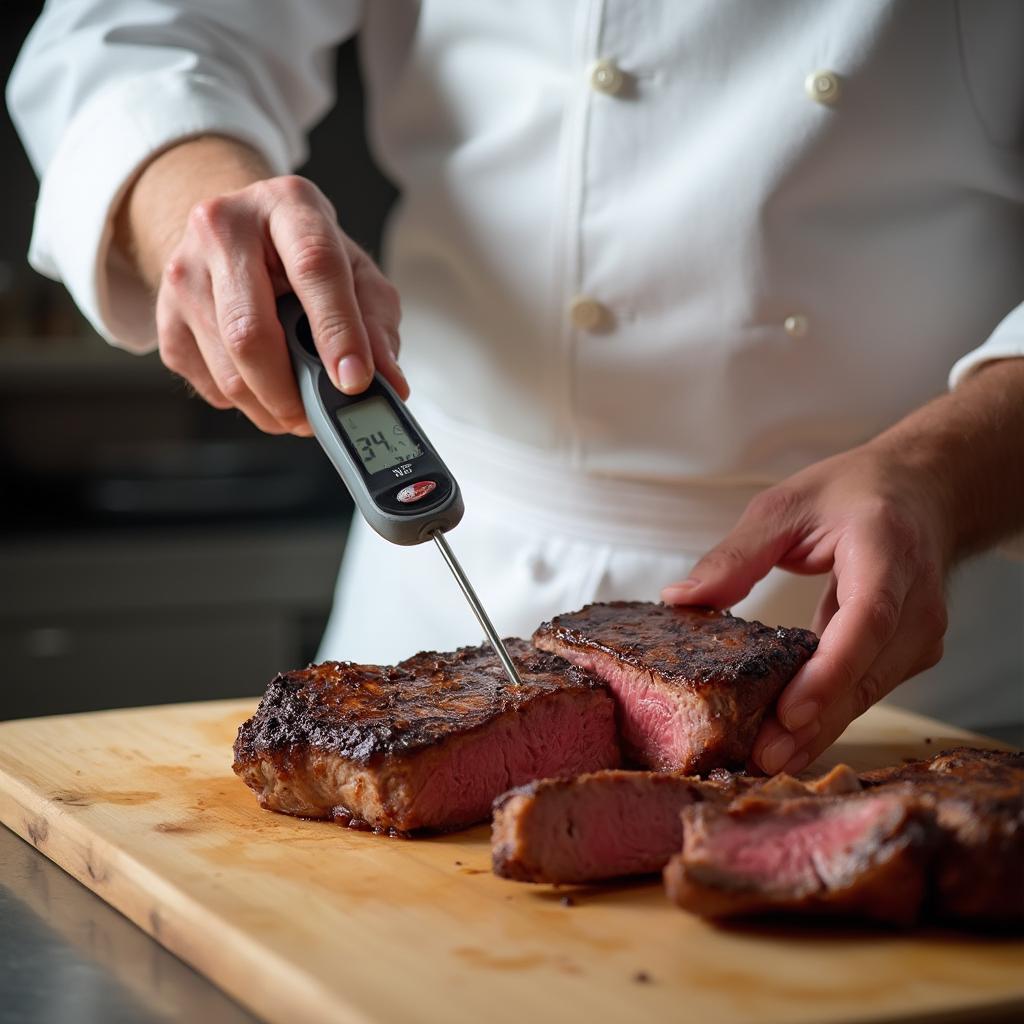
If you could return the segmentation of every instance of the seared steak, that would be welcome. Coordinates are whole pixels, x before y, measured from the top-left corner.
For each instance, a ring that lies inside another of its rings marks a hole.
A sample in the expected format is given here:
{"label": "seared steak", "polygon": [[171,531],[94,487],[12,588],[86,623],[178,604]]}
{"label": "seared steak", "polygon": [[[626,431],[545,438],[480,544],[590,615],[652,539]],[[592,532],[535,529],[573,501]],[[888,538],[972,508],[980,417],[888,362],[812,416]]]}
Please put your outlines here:
{"label": "seared steak", "polygon": [[686,908],[713,918],[764,912],[845,914],[905,924],[924,916],[981,926],[1024,924],[1024,754],[959,748],[930,759],[863,773],[864,793],[842,797],[833,795],[852,786],[852,774],[839,768],[806,789],[834,796],[816,801],[801,798],[796,783],[781,776],[750,789],[724,809],[701,804],[683,810],[684,849],[665,870],[670,896]]}
{"label": "seared steak", "polygon": [[982,924],[1024,923],[1024,754],[963,748],[944,752],[929,761],[919,761],[863,774],[865,785],[887,789],[894,785],[911,785],[920,798],[933,805],[941,836],[932,866],[933,914],[944,919]]}
{"label": "seared steak", "polygon": [[784,774],[767,780],[718,770],[705,781],[676,774],[640,771],[601,771],[571,779],[549,779],[533,782],[504,794],[495,802],[492,832],[492,861],[495,874],[518,881],[576,883],[660,871],[682,845],[682,809],[702,800],[723,804],[744,793],[756,793],[760,798],[779,800],[796,796],[827,795],[859,791],[860,785],[854,772],[842,764],[820,779],[805,783]]}
{"label": "seared steak", "polygon": [[670,898],[684,908],[712,918],[781,913],[848,915],[906,926],[916,920],[926,891],[926,864],[934,842],[934,826],[929,809],[919,805],[905,793],[887,792],[834,798],[765,799],[755,795],[740,798],[727,807],[701,802],[682,812],[684,835],[682,852],[671,859],[663,874]]}
{"label": "seared steak", "polygon": [[492,831],[492,860],[494,873],[507,878],[533,882],[576,883],[659,871],[682,844],[681,808],[703,798],[699,780],[672,774],[618,770],[597,772],[572,779],[545,779],[510,791],[495,801]]}
{"label": "seared steak", "polygon": [[464,648],[452,653],[421,653],[391,668],[332,662],[280,675],[271,682],[254,716],[241,726],[234,747],[234,770],[257,795],[263,807],[299,816],[336,819],[357,827],[408,833],[418,830],[449,830],[486,820],[496,795],[538,777],[575,774],[619,765],[613,704],[601,685],[588,674],[557,657],[536,651],[524,640],[508,640],[508,646],[521,675],[523,687],[511,686],[489,646]]}
{"label": "seared steak", "polygon": [[716,767],[744,766],[763,717],[782,689],[815,650],[818,638],[806,630],[769,627],[714,611],[641,602],[614,602],[589,605],[577,612],[558,616],[538,629],[532,638],[538,648],[558,654],[604,679],[614,695],[625,752],[634,760],[653,769],[702,774]]}
{"label": "seared steak", "polygon": [[1020,752],[961,747],[944,751],[930,759],[905,761],[899,765],[862,772],[859,777],[865,786],[875,786],[897,782],[909,782],[926,788],[932,784],[940,786],[954,779],[959,781],[952,786],[965,782],[978,787],[980,791],[988,791],[992,788],[1019,792],[1024,782],[1024,753]]}

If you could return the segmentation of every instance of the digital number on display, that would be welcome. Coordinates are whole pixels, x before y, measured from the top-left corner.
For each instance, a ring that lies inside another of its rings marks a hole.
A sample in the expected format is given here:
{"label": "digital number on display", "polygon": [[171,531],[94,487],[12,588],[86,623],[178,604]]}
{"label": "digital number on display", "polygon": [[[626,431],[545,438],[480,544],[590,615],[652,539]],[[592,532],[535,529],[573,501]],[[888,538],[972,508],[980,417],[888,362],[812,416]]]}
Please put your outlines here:
{"label": "digital number on display", "polygon": [[338,422],[355,448],[368,472],[374,473],[414,459],[422,455],[422,450],[410,437],[384,397],[374,397],[337,411]]}

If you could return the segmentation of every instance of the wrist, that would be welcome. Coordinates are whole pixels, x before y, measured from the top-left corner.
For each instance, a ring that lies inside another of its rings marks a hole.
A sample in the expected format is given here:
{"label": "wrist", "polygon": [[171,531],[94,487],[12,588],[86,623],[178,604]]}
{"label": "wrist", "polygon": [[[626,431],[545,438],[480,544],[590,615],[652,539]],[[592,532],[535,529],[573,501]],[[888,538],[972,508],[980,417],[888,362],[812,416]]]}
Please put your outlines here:
{"label": "wrist", "polygon": [[114,245],[146,284],[154,290],[158,287],[167,260],[182,237],[190,210],[201,200],[235,191],[271,176],[273,172],[259,153],[243,143],[221,136],[204,136],[183,141],[159,153],[143,167],[127,190],[114,216]]}
{"label": "wrist", "polygon": [[865,449],[884,466],[885,475],[919,526],[929,538],[944,567],[948,568],[956,561],[962,546],[959,525],[959,498],[957,481],[961,475],[954,456],[933,434],[893,428],[865,445]]}
{"label": "wrist", "polygon": [[1024,359],[1008,359],[988,364],[952,392],[917,410],[864,446],[883,458],[905,487],[917,492],[917,503],[922,515],[934,517],[947,564],[989,547],[1024,527],[1024,460],[1019,441],[1024,435]]}

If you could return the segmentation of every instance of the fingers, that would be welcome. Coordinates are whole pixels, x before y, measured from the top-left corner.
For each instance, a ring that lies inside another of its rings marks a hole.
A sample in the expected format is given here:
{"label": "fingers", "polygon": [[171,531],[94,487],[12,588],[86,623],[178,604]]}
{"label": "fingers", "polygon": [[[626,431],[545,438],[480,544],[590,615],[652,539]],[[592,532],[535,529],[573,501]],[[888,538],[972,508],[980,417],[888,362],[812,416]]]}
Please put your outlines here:
{"label": "fingers", "polygon": [[236,364],[220,339],[211,297],[209,309],[197,314],[190,325],[200,353],[218,389],[232,405],[242,411],[261,431],[277,435],[288,431],[276,418],[253,394]]}
{"label": "fingers", "polygon": [[946,612],[941,587],[930,572],[925,571],[918,578],[906,597],[898,627],[892,639],[851,684],[840,691],[818,717],[800,728],[790,731],[773,718],[765,722],[754,745],[753,759],[765,771],[772,774],[782,771],[792,774],[802,770],[838,738],[853,721],[905,680],[933,666],[942,656],[942,639],[946,626]]}
{"label": "fingers", "polygon": [[901,622],[897,639],[885,649],[869,667],[857,684],[846,691],[821,715],[820,728],[812,738],[806,741],[797,737],[796,750],[789,762],[780,769],[791,773],[801,771],[841,736],[851,722],[892,691],[901,683],[938,663],[943,653],[942,632],[936,635],[936,618],[928,609],[933,600],[924,586],[913,592],[906,605],[906,622]]}
{"label": "fingers", "polygon": [[231,403],[218,389],[197,347],[194,336],[182,319],[168,308],[162,294],[157,306],[157,319],[160,355],[163,362],[172,372],[183,378],[211,406],[224,410],[231,408]]}
{"label": "fingers", "polygon": [[661,596],[666,603],[696,604],[719,608],[729,607],[747,596],[755,584],[780,562],[799,537],[799,505],[795,498],[777,488],[755,498],[731,533],[697,563],[687,580],[664,588]]}
{"label": "fingers", "polygon": [[309,318],[313,337],[332,382],[350,395],[362,392],[370,382],[375,364],[403,398],[410,392],[397,360],[400,308],[397,293],[370,258],[342,233],[328,200],[307,180],[291,176],[257,183],[238,192],[204,200],[191,211],[185,233],[163,275],[158,298],[158,329],[164,362],[187,379],[199,393],[218,408],[236,406],[260,429],[272,433],[310,434],[276,311],[275,296],[288,287],[294,290]]}
{"label": "fingers", "polygon": [[751,759],[756,765],[769,774],[775,774],[796,761],[798,756],[818,735],[822,729],[821,721],[815,720],[793,733],[785,729],[774,716],[770,716],[762,723],[752,751]]}
{"label": "fingers", "polygon": [[382,326],[371,321],[367,321],[367,325],[375,367],[394,388],[403,400],[409,399],[410,388],[403,372],[397,361],[395,340]]}
{"label": "fingers", "polygon": [[280,257],[285,274],[309,319],[313,338],[329,376],[336,387],[348,394],[359,394],[369,385],[373,371],[373,354],[355,291],[353,270],[338,228],[316,204],[315,186],[301,178],[290,177],[278,180],[279,201],[272,207],[268,222],[270,238]]}
{"label": "fingers", "polygon": [[398,330],[401,314],[398,292],[366,254],[353,243],[349,243],[348,249],[352,262],[356,295],[370,342],[375,367],[395,389],[403,400],[409,398],[410,388],[397,360],[401,344]]}
{"label": "fingers", "polygon": [[911,583],[905,559],[887,541],[863,528],[853,529],[836,550],[835,565],[837,610],[823,630],[816,652],[789,684],[778,700],[776,712],[780,722],[793,732],[816,718],[859,681],[894,635],[900,622],[904,602]]}
{"label": "fingers", "polygon": [[813,618],[811,628],[813,632],[820,636],[839,608],[836,590],[837,584],[835,573],[831,572],[828,577],[825,588],[820,599]]}
{"label": "fingers", "polygon": [[274,291],[263,256],[260,239],[249,223],[232,226],[227,247],[214,250],[211,256],[211,280],[216,332],[212,343],[220,342],[244,383],[252,399],[275,420],[281,429],[294,432],[303,429],[308,432],[304,410],[289,360],[282,327],[277,316]]}
{"label": "fingers", "polygon": [[[237,407],[258,427],[268,433],[280,434],[287,429],[255,398],[221,340],[216,320],[211,281],[204,267],[173,260],[164,273],[165,287],[161,291],[159,306],[166,310],[164,329],[168,337],[161,337],[161,352],[168,367],[176,369],[167,359],[166,350],[173,347],[179,352],[176,362],[182,367],[180,371],[205,398],[208,391],[225,399],[229,407]],[[196,363],[181,334],[182,328],[190,335],[203,366]]]}

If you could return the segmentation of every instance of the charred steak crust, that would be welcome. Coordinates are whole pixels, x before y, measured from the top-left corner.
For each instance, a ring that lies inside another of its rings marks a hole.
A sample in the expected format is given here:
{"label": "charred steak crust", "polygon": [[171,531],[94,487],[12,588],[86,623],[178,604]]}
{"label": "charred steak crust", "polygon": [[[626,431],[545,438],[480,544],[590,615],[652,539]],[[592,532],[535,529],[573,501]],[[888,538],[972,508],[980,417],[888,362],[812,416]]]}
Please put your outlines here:
{"label": "charred steak crust", "polygon": [[618,767],[620,758],[612,701],[603,687],[585,672],[554,656],[537,652],[524,640],[508,640],[507,645],[518,666],[524,685],[511,686],[490,647],[465,648],[447,654],[423,653],[391,668],[332,662],[276,677],[253,717],[241,725],[235,744],[234,770],[267,809],[309,818],[330,818],[353,827],[404,834],[453,830],[487,819],[494,798],[508,788],[536,778]]}
{"label": "charred steak crust", "polygon": [[925,786],[932,784],[939,786],[950,780],[969,783],[991,791],[1002,789],[1010,793],[1019,793],[1024,782],[1024,752],[958,747],[942,751],[931,759],[909,761],[896,766],[866,771],[860,774],[861,781],[868,787],[895,782],[906,781]]}
{"label": "charred steak crust", "polygon": [[574,613],[557,616],[537,629],[532,640],[538,648],[558,654],[601,677],[615,697],[624,750],[633,760],[652,769],[702,774],[719,767],[743,766],[747,760],[761,720],[782,689],[816,649],[818,639],[807,630],[770,627],[711,610],[640,602],[593,603]]}
{"label": "charred steak crust", "polygon": [[[724,683],[735,684],[779,673],[791,676],[814,653],[819,639],[811,631],[795,628],[769,627],[757,621],[745,621],[726,612],[645,602],[609,602],[591,604],[574,613],[556,616],[549,622],[543,623],[534,634],[534,642],[556,640],[574,647],[595,649],[628,664],[695,691]],[[542,642],[542,649],[552,649]]]}
{"label": "charred steak crust", "polygon": [[587,673],[556,656],[535,649],[522,639],[507,639],[505,643],[520,670],[523,687],[512,687],[488,646],[464,647],[450,653],[422,652],[394,666],[376,666],[330,661],[279,675],[272,680],[254,716],[242,725],[234,745],[235,763],[312,747],[365,766],[386,758],[401,757],[435,745],[452,735],[463,735],[502,714],[516,711],[539,697],[575,688],[584,690],[603,689],[602,685]]}
{"label": "charred steak crust", "polygon": [[910,785],[918,799],[933,807],[940,834],[931,869],[931,914],[938,918],[984,926],[1024,925],[1024,753],[960,747],[945,751],[933,758],[863,773],[860,779],[875,793]]}
{"label": "charred steak crust", "polygon": [[957,747],[930,759],[864,772],[858,779],[843,765],[816,782],[800,783],[782,776],[749,787],[725,807],[701,803],[683,809],[684,847],[665,870],[669,895],[684,908],[711,918],[771,913],[861,916],[906,926],[923,917],[980,927],[1021,928],[1024,917],[1024,754]]}

